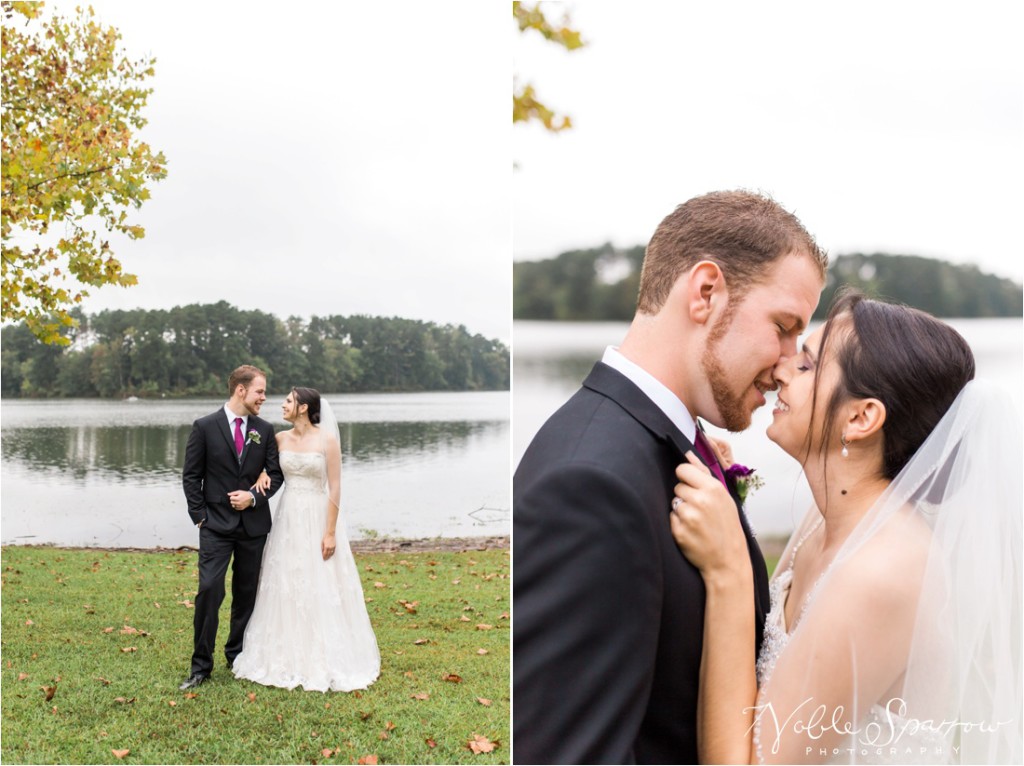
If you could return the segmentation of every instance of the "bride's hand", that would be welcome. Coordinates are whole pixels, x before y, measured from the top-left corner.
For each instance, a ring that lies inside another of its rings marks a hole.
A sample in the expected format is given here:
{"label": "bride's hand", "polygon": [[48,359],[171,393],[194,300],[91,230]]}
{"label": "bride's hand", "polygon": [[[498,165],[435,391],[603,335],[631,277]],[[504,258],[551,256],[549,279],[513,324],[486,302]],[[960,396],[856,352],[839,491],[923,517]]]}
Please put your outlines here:
{"label": "bride's hand", "polygon": [[326,533],[323,538],[321,544],[321,551],[324,562],[325,561],[331,558],[334,554],[336,550],[336,535],[331,533]]}
{"label": "bride's hand", "polygon": [[728,441],[716,437],[708,436],[708,441],[719,460],[721,466],[724,470],[730,467],[735,463],[731,446]]}
{"label": "bride's hand", "polygon": [[260,492],[260,494],[265,495],[271,484],[271,479],[265,470],[264,470],[250,489],[254,491]]}
{"label": "bride's hand", "polygon": [[750,565],[746,542],[733,500],[725,487],[692,452],[687,452],[688,463],[680,464],[676,470],[677,482],[670,517],[671,530],[674,538],[687,559],[700,570],[705,579],[718,573],[732,573]]}

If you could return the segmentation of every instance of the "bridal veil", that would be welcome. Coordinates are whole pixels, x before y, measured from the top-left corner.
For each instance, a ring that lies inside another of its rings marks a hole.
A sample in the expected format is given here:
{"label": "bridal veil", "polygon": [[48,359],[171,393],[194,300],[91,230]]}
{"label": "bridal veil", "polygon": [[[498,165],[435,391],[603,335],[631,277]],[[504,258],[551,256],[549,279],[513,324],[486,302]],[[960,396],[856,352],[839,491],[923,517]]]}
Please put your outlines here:
{"label": "bridal veil", "polygon": [[[768,762],[1021,763],[1022,759],[1022,456],[1021,416],[1006,393],[983,381],[972,381],[964,388],[928,438],[846,540],[805,601],[794,610],[795,627],[760,693],[755,715],[761,756]],[[813,508],[793,537],[780,562],[789,562],[793,547],[821,517]]]}

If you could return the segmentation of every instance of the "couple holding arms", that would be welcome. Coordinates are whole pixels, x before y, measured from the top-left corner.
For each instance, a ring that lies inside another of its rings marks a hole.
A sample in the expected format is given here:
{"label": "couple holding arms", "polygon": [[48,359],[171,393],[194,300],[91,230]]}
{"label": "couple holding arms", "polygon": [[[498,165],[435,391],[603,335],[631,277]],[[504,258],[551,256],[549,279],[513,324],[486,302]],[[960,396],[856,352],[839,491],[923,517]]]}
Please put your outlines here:
{"label": "couple holding arms", "polygon": [[[187,443],[182,479],[191,520],[199,527],[199,583],[195,600],[194,647],[189,677],[179,686],[183,690],[196,688],[211,678],[220,607],[225,595],[225,572],[232,563],[231,627],[224,649],[227,667],[234,675],[266,685],[322,691],[363,689],[378,677],[381,659],[366,608],[360,581],[340,515],[341,454],[338,422],[328,402],[313,388],[293,387],[282,405],[282,416],[292,427],[276,434],[272,425],[258,416],[268,389],[264,372],[245,364],[234,371],[228,381],[229,399],[223,408],[195,421]],[[272,520],[268,501],[284,484],[285,488]]]}
{"label": "couple holding arms", "polygon": [[[763,195],[719,191],[683,203],[660,224],[646,250],[636,315],[620,348],[609,348],[578,391],[540,430],[520,462],[514,480],[514,759],[516,763],[1021,762],[1022,752],[1020,417],[1004,394],[975,378],[972,350],[951,327],[915,309],[841,292],[824,323],[800,343],[825,283],[827,258],[797,218]],[[699,421],[742,432],[773,389],[778,394],[767,436],[801,464],[815,502],[794,533],[771,580],[722,449],[704,435]]]}

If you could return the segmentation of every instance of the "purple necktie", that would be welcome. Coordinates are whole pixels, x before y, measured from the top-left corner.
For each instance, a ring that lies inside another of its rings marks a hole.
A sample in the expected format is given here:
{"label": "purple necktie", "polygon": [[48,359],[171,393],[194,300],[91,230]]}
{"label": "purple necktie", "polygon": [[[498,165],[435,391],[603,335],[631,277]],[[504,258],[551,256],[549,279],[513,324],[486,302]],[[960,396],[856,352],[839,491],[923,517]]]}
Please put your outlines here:
{"label": "purple necktie", "polygon": [[719,481],[725,484],[725,477],[718,460],[714,452],[708,443],[702,430],[698,428],[694,442],[694,445],[698,453]]}
{"label": "purple necktie", "polygon": [[244,442],[242,432],[242,418],[235,418],[235,423],[234,440],[237,453],[240,458],[244,446]]}

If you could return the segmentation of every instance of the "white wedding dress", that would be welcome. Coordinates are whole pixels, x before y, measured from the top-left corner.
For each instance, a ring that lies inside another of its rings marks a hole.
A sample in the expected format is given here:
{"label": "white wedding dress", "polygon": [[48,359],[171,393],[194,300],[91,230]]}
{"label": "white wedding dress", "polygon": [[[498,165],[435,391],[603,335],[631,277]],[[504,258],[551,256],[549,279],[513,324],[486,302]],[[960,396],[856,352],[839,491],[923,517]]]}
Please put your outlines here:
{"label": "white wedding dress", "polygon": [[359,575],[344,530],[343,519],[338,520],[336,553],[325,562],[321,554],[321,541],[325,530],[328,499],[323,452],[281,451],[280,460],[286,483],[282,492],[264,552],[260,580],[254,610],[244,637],[243,649],[233,663],[234,676],[270,686],[321,691],[348,691],[365,688],[379,676],[381,658],[366,608]]}
{"label": "white wedding dress", "polygon": [[[909,762],[925,764],[948,763],[952,761],[950,741],[939,733],[917,724],[914,719],[902,716],[892,707],[874,703],[856,727],[858,733],[848,735],[847,740],[837,746],[833,744],[823,750],[812,748],[810,755],[819,757],[822,763],[895,764]],[[763,689],[770,679],[778,658],[786,648],[790,635],[785,616],[785,608],[793,578],[792,561],[789,566],[773,578],[770,589],[771,605],[766,619],[762,649],[757,662],[757,686]],[[753,735],[755,751],[759,763],[764,763],[766,753],[788,732],[768,716],[755,718]]]}

